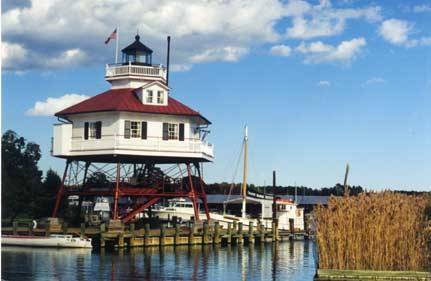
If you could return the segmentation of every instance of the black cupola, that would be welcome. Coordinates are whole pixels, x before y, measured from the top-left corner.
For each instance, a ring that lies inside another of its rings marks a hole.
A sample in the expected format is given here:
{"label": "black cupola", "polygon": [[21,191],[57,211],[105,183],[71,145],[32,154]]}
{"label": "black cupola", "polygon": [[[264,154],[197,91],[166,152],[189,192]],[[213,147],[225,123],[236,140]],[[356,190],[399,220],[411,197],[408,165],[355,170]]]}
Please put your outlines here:
{"label": "black cupola", "polygon": [[152,55],[153,51],[142,43],[140,41],[140,37],[141,36],[137,35],[135,37],[135,41],[131,44],[123,49],[122,50],[122,62],[128,64],[130,61],[132,64],[136,64],[151,65],[152,63]]}

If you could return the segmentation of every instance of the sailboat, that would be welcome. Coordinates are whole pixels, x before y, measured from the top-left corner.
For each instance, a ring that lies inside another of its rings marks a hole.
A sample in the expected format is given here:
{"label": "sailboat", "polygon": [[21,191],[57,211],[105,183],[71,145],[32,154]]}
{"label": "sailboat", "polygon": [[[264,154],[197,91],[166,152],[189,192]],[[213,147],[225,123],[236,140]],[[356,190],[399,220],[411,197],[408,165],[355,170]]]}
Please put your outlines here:
{"label": "sailboat", "polygon": [[[251,224],[255,226],[262,224],[268,229],[272,228],[272,220],[273,216],[272,212],[274,199],[273,195],[255,193],[247,191],[248,163],[248,127],[245,125],[242,150],[243,158],[243,171],[241,189],[241,194],[240,198],[230,199],[230,191],[227,200],[223,202],[224,209],[222,214],[210,212],[211,222],[218,221],[221,226],[225,228],[234,222],[238,223],[242,223],[244,229],[248,229]],[[278,228],[284,230],[289,230],[293,228],[300,231],[304,230],[304,217],[303,209],[298,207],[295,201],[288,199],[276,198],[276,217],[278,221]],[[189,221],[194,215],[192,203],[182,198],[168,200],[168,206],[159,206],[153,210],[154,215],[160,219],[165,220],[171,220],[174,216],[182,222]],[[231,204],[241,204],[241,216],[226,213],[226,207]],[[247,214],[247,204],[251,204],[254,206],[260,206],[260,216],[254,217]]]}

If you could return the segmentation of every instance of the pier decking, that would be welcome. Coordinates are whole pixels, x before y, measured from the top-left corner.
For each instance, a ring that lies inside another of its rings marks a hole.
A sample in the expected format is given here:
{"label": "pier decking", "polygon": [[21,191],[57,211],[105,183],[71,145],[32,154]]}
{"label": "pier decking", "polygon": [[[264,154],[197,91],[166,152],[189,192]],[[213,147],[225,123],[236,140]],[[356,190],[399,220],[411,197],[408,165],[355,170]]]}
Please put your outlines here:
{"label": "pier decking", "polygon": [[187,226],[177,224],[172,227],[167,227],[163,224],[157,229],[151,229],[149,224],[146,224],[142,227],[138,229],[134,223],[125,226],[120,223],[102,224],[98,227],[86,227],[84,223],[79,227],[68,227],[66,222],[61,225],[48,225],[44,228],[39,228],[33,229],[32,224],[24,225],[14,222],[12,227],[2,227],[2,234],[27,235],[36,235],[41,236],[57,233],[77,235],[92,238],[95,247],[103,248],[108,246],[121,247],[140,247],[177,245],[218,244],[268,243],[280,241],[308,239],[308,234],[303,232],[279,231],[275,225],[270,229],[266,229],[263,225],[253,226],[246,230],[243,229],[242,223],[235,223],[229,224],[227,229],[222,228],[218,222],[210,223],[191,223]]}

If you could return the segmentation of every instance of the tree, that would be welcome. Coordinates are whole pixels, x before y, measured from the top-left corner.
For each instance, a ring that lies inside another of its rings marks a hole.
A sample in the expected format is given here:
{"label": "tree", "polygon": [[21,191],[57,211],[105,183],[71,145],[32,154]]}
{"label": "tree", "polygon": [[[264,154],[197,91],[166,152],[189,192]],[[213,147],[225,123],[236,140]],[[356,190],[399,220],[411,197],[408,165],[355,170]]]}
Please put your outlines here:
{"label": "tree", "polygon": [[41,156],[40,148],[37,144],[30,142],[27,143],[25,139],[19,136],[12,130],[7,130],[2,137],[2,217],[14,219],[18,216],[33,216],[36,206],[35,198],[41,186],[42,171],[38,169],[37,164]]}
{"label": "tree", "polygon": [[37,217],[46,217],[50,216],[55,202],[57,192],[61,184],[61,178],[56,172],[51,169],[49,169],[36,196],[34,199],[36,202],[36,207],[33,214]]}

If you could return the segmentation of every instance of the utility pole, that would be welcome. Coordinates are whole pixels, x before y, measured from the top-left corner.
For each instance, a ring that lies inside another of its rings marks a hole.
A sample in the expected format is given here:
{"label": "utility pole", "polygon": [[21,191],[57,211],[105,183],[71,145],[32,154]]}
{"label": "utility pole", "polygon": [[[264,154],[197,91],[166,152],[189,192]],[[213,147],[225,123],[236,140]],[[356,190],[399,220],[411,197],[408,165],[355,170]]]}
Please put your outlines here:
{"label": "utility pole", "polygon": [[344,196],[348,196],[349,195],[349,191],[347,183],[348,179],[349,169],[349,165],[347,162],[346,167],[345,173],[344,184]]}
{"label": "utility pole", "polygon": [[274,169],[273,174],[273,196],[272,213],[272,218],[274,222],[277,218],[277,214],[276,197],[277,194],[276,189],[276,172]]}

